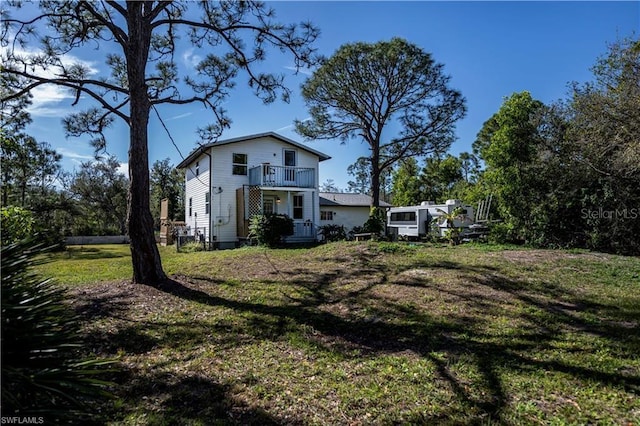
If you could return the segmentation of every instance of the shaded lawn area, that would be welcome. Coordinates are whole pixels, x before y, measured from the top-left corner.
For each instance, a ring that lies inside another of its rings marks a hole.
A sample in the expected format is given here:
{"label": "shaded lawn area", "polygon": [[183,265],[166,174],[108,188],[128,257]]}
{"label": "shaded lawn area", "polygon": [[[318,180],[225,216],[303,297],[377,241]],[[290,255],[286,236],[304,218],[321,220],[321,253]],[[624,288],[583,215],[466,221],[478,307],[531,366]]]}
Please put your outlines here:
{"label": "shaded lawn area", "polygon": [[[64,277],[69,265],[86,265],[87,276],[78,273],[70,288],[73,305],[85,321],[87,351],[119,359],[123,370],[117,377],[116,400],[105,405],[105,418],[116,424],[310,424],[485,423],[508,424],[640,424],[640,259],[585,252],[504,249],[488,246],[434,247],[370,242],[330,244],[311,249],[271,250],[256,248],[179,255],[173,248],[162,249],[164,266],[173,278],[160,289],[128,284],[129,270],[123,264],[128,248],[105,248],[108,256],[84,255],[81,250],[55,256],[53,262],[40,267],[42,272]],[[120,265],[121,277],[114,281],[112,264]],[[114,251],[125,250],[123,257],[114,256]]]}

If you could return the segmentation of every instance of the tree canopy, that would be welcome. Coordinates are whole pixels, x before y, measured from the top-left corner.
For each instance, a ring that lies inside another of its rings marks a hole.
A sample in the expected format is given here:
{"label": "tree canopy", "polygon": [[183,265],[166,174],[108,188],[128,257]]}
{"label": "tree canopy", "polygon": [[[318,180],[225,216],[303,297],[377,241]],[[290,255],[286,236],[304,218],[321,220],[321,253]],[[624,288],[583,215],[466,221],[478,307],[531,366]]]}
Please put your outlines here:
{"label": "tree canopy", "polygon": [[448,154],[442,157],[436,156],[427,158],[421,167],[419,162],[413,157],[401,160],[393,172],[392,181],[392,200],[394,205],[410,206],[418,204],[423,201],[444,202],[448,199],[457,198],[464,199],[468,202],[478,202],[478,197],[471,191],[476,185],[476,177],[477,171],[474,166],[478,161],[474,155],[464,152],[458,157]]}
{"label": "tree canopy", "polygon": [[83,162],[77,172],[73,174],[68,189],[76,201],[81,218],[76,220],[75,227],[81,235],[90,235],[94,233],[101,235],[122,235],[126,233],[127,193],[129,181],[119,170],[120,164],[115,157],[108,157],[97,161],[91,161]]}
{"label": "tree canopy", "polygon": [[184,220],[185,210],[185,187],[184,174],[170,163],[170,158],[154,162],[151,171],[151,210],[156,224],[156,228],[160,229],[161,201],[165,198],[169,200],[168,209],[168,216],[170,220]]}
{"label": "tree canopy", "polygon": [[544,107],[543,103],[533,98],[530,93],[525,91],[506,98],[499,111],[486,122],[480,132],[474,147],[486,164],[484,178],[496,194],[499,202],[499,208],[502,215],[513,227],[520,228],[527,226],[531,209],[529,207],[534,201],[530,188],[534,188],[541,183],[536,179],[539,175],[535,169],[535,158],[541,144],[541,137],[535,119]]}
{"label": "tree canopy", "polygon": [[[368,144],[371,152],[369,159],[373,205],[379,207],[380,176],[383,171],[391,168],[398,160],[413,156],[423,156],[435,151],[441,152],[447,149],[454,139],[455,122],[466,114],[465,102],[460,92],[449,87],[450,77],[444,73],[442,64],[435,62],[431,55],[419,47],[398,37],[387,42],[345,44],[331,57],[325,61],[302,86],[302,93],[311,116],[310,120],[296,121],[297,131],[308,139],[339,139],[344,142],[350,139],[360,139]],[[394,132],[397,127],[394,137],[387,137],[387,133]]]}
{"label": "tree canopy", "polygon": [[392,176],[392,192],[393,196],[392,201],[395,206],[408,206],[417,204],[422,196],[421,191],[421,184],[418,161],[414,158],[410,157],[402,160]]}
{"label": "tree canopy", "polygon": [[576,83],[572,85],[569,99],[548,105],[536,100],[527,92],[516,93],[506,99],[499,111],[486,121],[474,144],[474,150],[487,165],[479,180],[482,192],[494,194],[502,223],[495,227],[502,239],[509,241],[523,241],[532,245],[550,247],[583,247],[629,254],[640,254],[637,236],[640,231],[640,105],[640,41],[636,38],[627,38],[611,44],[607,53],[598,59],[593,69],[594,81],[582,84]]}

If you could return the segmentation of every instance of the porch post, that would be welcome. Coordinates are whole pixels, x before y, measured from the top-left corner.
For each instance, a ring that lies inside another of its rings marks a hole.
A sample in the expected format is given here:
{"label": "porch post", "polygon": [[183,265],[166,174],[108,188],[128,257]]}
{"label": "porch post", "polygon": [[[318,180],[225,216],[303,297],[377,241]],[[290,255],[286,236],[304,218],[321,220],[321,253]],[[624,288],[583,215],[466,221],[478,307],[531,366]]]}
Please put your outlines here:
{"label": "porch post", "polygon": [[315,240],[316,236],[315,234],[314,236],[314,231],[316,222],[316,218],[315,214],[316,214],[315,210],[316,200],[316,195],[315,191],[312,191],[311,194],[312,214],[312,224],[311,235]]}

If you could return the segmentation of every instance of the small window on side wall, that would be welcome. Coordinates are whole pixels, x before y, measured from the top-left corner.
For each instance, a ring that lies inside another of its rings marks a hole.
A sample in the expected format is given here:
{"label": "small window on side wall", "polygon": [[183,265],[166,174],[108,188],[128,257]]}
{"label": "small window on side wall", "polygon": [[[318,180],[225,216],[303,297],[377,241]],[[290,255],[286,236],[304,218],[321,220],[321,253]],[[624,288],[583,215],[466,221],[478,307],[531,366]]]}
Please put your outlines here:
{"label": "small window on side wall", "polygon": [[232,158],[232,175],[247,175],[247,170],[248,158],[247,154],[233,153]]}
{"label": "small window on side wall", "polygon": [[189,211],[188,212],[188,216],[191,217],[192,215],[192,199],[191,197],[189,198],[188,207]]}
{"label": "small window on side wall", "polygon": [[333,221],[333,211],[321,211],[320,214],[320,219],[324,221]]}

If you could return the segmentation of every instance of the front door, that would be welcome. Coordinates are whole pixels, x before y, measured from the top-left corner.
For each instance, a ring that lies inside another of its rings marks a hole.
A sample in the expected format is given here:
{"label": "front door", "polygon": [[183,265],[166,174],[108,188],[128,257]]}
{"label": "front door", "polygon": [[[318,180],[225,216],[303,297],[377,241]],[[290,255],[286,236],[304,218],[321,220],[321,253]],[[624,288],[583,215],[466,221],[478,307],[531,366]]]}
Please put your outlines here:
{"label": "front door", "polygon": [[284,178],[285,182],[290,184],[295,182],[295,177],[296,155],[296,150],[290,150],[284,149],[284,158],[285,174]]}

